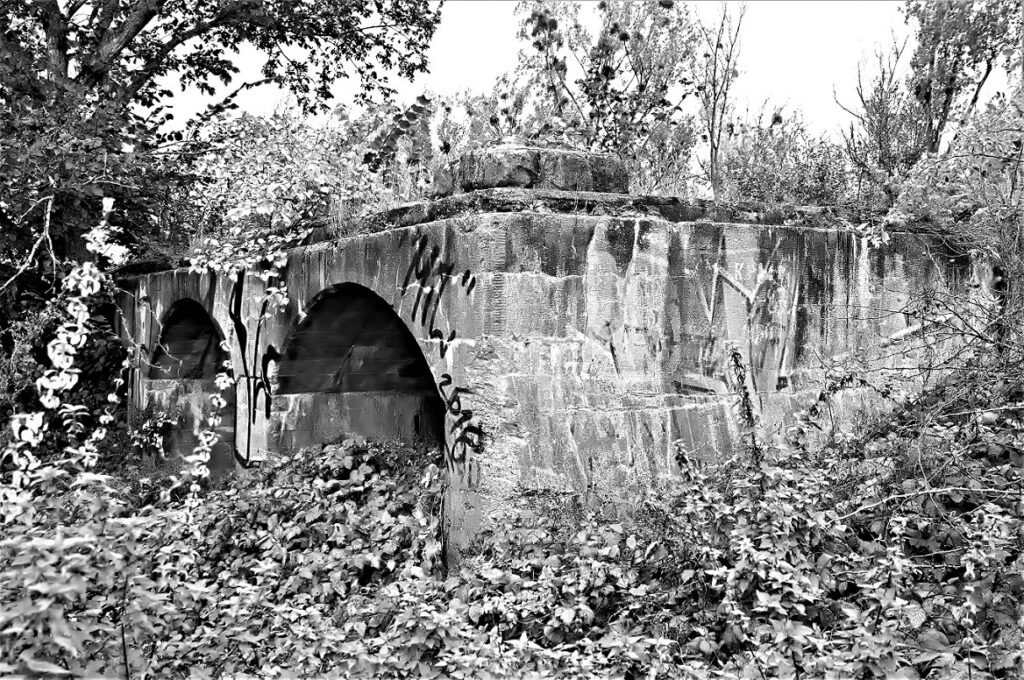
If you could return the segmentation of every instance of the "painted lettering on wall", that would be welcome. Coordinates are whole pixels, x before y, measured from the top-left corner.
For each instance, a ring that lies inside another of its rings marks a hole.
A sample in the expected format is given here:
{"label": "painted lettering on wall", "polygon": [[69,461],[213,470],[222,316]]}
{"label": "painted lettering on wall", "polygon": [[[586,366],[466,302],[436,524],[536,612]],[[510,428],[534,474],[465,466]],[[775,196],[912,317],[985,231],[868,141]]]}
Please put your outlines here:
{"label": "painted lettering on wall", "polygon": [[438,387],[445,405],[446,419],[451,418],[453,422],[448,427],[448,432],[451,442],[447,447],[451,463],[461,463],[468,459],[468,454],[480,453],[483,443],[484,431],[474,419],[473,410],[462,407],[461,394],[472,394],[471,390],[461,387],[454,387],[449,391],[453,381],[450,374],[444,373],[438,383]]}
{"label": "painted lettering on wall", "polygon": [[[401,296],[405,297],[415,287],[415,299],[409,316],[410,321],[423,327],[430,339],[438,340],[440,359],[445,357],[457,335],[456,330],[450,328],[447,334],[437,326],[438,311],[445,295],[454,292],[471,295],[477,285],[476,277],[469,269],[457,275],[455,261],[445,257],[439,246],[430,244],[428,236],[422,233],[415,240],[411,259],[401,286]],[[453,385],[453,377],[445,372],[436,385],[444,401],[446,428],[446,463],[451,467],[463,464],[482,449],[484,432],[471,409],[462,407],[462,395],[473,394],[470,389]]]}
{"label": "painted lettering on wall", "polygon": [[234,336],[242,366],[242,378],[244,382],[247,400],[246,429],[244,456],[234,447],[235,457],[238,463],[247,469],[251,464],[252,440],[253,430],[256,424],[259,403],[262,397],[264,417],[269,419],[271,412],[273,389],[269,379],[271,363],[280,363],[281,355],[274,345],[270,345],[258,356],[258,350],[269,306],[269,300],[263,301],[257,318],[253,343],[253,354],[250,362],[248,347],[248,329],[242,308],[245,290],[245,276],[238,276],[232,284],[228,307],[228,314],[234,330]]}
{"label": "painted lettering on wall", "polygon": [[414,255],[406,272],[401,288],[403,298],[408,292],[411,285],[416,284],[416,296],[410,316],[410,320],[426,328],[429,338],[439,340],[439,355],[443,359],[456,336],[456,329],[451,329],[447,336],[436,325],[437,313],[445,293],[455,286],[469,295],[475,289],[476,279],[470,270],[466,270],[459,276],[455,276],[455,263],[442,257],[441,249],[436,245],[430,248],[429,239],[426,235],[419,235],[414,246]]}
{"label": "painted lettering on wall", "polygon": [[784,389],[789,384],[794,360],[791,344],[794,332],[800,292],[799,280],[794,265],[788,265],[775,256],[779,248],[778,242],[766,262],[733,262],[731,269],[725,266],[725,240],[722,236],[713,262],[701,276],[695,290],[709,331],[698,351],[701,374],[718,385],[725,386],[728,363],[728,345],[722,338],[746,338],[746,359],[750,364],[750,384],[758,393]]}

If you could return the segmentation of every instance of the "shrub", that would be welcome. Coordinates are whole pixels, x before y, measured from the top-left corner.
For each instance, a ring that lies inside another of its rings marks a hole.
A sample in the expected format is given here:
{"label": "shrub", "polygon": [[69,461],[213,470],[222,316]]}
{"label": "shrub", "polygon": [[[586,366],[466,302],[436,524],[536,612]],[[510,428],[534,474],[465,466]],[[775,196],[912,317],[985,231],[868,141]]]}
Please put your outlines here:
{"label": "shrub", "polygon": [[[126,490],[104,480],[109,505],[121,507],[95,522],[69,499],[48,520],[12,524],[0,548],[4,557],[3,602],[4,658],[17,661],[3,670],[116,674],[123,663],[144,677],[218,676],[276,666],[322,672],[322,660],[340,644],[335,632],[349,596],[366,589],[376,589],[408,568],[421,573],[434,572],[442,549],[437,538],[439,477],[434,466],[411,465],[417,452],[407,449],[349,445],[308,451],[256,473],[257,479],[232,481],[226,488],[210,492],[196,505],[183,498],[162,509],[128,507]],[[136,498],[153,495],[134,489]]]}
{"label": "shrub", "polygon": [[952,466],[938,446],[910,461],[909,428],[820,454],[764,449],[762,461],[738,460],[705,471],[690,466],[637,505],[629,520],[604,516],[570,496],[525,496],[511,524],[483,537],[455,568],[444,570],[440,537],[443,478],[421,452],[403,447],[347,444],[308,450],[207,493],[198,505],[182,499],[161,510],[123,508],[100,527],[83,515],[64,515],[65,525],[4,540],[4,658],[19,659],[19,670],[117,673],[126,658],[134,677],[220,677],[346,674],[359,677],[727,677],[916,678],[970,669],[979,677],[1010,678],[1019,667],[1024,535],[1020,497],[1022,459],[999,423],[980,424],[970,418],[941,425],[976,433],[965,456]]}
{"label": "shrub", "polygon": [[803,121],[798,115],[784,119],[777,110],[768,122],[763,113],[754,121],[739,125],[728,145],[724,147],[721,159],[721,174],[726,195],[732,200],[744,200],[775,204],[838,206],[848,202],[849,174],[842,148],[824,138],[814,138],[807,131]]}

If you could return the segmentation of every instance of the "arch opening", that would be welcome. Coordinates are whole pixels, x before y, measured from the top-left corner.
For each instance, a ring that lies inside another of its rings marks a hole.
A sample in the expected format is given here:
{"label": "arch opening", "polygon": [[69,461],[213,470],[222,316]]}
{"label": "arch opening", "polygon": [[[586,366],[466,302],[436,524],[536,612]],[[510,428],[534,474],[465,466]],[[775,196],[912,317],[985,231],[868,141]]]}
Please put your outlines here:
{"label": "arch opening", "polygon": [[213,379],[227,357],[221,345],[222,338],[211,317],[202,305],[192,299],[185,299],[174,304],[168,312],[162,325],[159,343],[152,359],[149,374],[149,379],[174,379],[178,380]]}
{"label": "arch opening", "polygon": [[[205,418],[210,409],[210,397],[219,392],[215,379],[228,356],[222,345],[223,337],[212,317],[200,303],[191,299],[182,299],[171,306],[163,320],[158,344],[150,362],[147,390],[149,403],[177,416],[176,424],[164,435],[163,448],[168,464],[181,466],[184,457],[192,454],[198,442],[194,426]],[[220,411],[221,421],[216,430],[218,440],[212,449],[208,465],[212,476],[219,477],[234,468],[235,394],[229,390],[224,396],[228,404]]]}
{"label": "arch opening", "polygon": [[278,367],[275,405],[281,416],[278,425],[278,443],[280,450],[292,450],[355,436],[369,439],[417,441],[436,446],[444,442],[444,408],[432,373],[417,341],[390,304],[367,288],[347,282],[323,290],[309,306],[307,314],[293,329]]}

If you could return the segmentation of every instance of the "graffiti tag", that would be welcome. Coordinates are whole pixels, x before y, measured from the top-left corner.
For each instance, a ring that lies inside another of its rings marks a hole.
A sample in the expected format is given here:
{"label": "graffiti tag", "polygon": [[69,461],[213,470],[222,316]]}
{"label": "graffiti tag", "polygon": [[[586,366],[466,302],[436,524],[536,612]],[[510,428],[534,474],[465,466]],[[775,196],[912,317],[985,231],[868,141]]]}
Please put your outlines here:
{"label": "graffiti tag", "polygon": [[[470,296],[476,287],[476,278],[470,270],[465,270],[460,276],[455,273],[455,262],[444,257],[439,246],[430,246],[429,238],[424,234],[417,237],[414,246],[414,252],[400,290],[403,297],[408,293],[412,284],[416,284],[416,295],[410,315],[410,321],[425,328],[430,339],[439,340],[439,356],[443,359],[457,336],[456,330],[452,329],[446,335],[436,324],[438,311],[446,292],[457,289]],[[470,389],[453,385],[453,377],[445,372],[436,385],[444,402],[446,421],[452,421],[448,428],[446,463],[450,465],[466,461],[469,454],[478,452],[482,449],[484,430],[474,418],[473,410],[462,407],[462,395],[473,394]]]}
{"label": "graffiti tag", "polygon": [[416,242],[414,255],[406,272],[401,289],[401,295],[405,296],[414,280],[418,285],[416,295],[410,317],[413,322],[425,327],[429,338],[439,340],[439,355],[443,359],[456,336],[456,332],[453,328],[446,337],[443,331],[436,326],[436,318],[441,302],[452,281],[468,295],[472,293],[476,285],[476,279],[470,270],[466,270],[459,278],[454,275],[455,263],[442,257],[441,249],[435,245],[427,252],[429,245],[429,238],[425,235],[420,235]]}
{"label": "graffiti tag", "polygon": [[280,363],[281,355],[274,345],[269,345],[260,357],[256,355],[270,302],[265,299],[262,303],[257,321],[253,343],[254,353],[250,363],[248,351],[248,330],[242,310],[246,276],[238,276],[232,286],[229,299],[228,314],[233,326],[235,339],[240,357],[248,407],[246,430],[246,440],[244,458],[239,454],[237,448],[232,447],[237,461],[244,469],[251,466],[252,433],[256,423],[259,399],[262,395],[263,401],[264,418],[269,418],[271,413],[273,389],[268,376],[271,363]]}

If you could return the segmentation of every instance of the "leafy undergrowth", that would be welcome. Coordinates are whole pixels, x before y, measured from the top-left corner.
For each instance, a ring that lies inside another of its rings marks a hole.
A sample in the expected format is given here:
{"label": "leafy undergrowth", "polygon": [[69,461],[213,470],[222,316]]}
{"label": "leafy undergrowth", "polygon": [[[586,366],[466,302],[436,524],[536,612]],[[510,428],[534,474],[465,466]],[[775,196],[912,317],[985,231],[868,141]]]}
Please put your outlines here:
{"label": "leafy undergrowth", "polygon": [[[186,497],[159,511],[122,508],[123,527],[111,518],[84,542],[84,517],[68,524],[60,547],[42,536],[5,538],[2,626],[5,672],[37,676],[48,671],[123,676],[126,658],[133,677],[711,678],[1021,678],[1021,629],[1024,622],[1024,489],[1022,485],[1024,393],[1003,387],[996,393],[949,399],[935,392],[858,439],[813,451],[766,449],[708,470],[688,466],[634,506],[628,520],[605,517],[566,495],[525,495],[512,521],[483,536],[455,567],[444,569],[439,533],[444,479],[425,454],[403,447],[349,444],[306,450],[190,503]],[[132,497],[153,495],[135,484]]]}
{"label": "leafy undergrowth", "polygon": [[131,484],[106,484],[86,495],[77,482],[36,496],[34,517],[8,518],[0,547],[4,568],[0,581],[0,677],[62,675],[105,677],[130,677],[224,677],[245,672],[266,675],[318,672],[338,653],[347,602],[400,576],[404,570],[434,573],[439,560],[439,493],[442,477],[423,451],[402,446],[345,444],[308,450],[192,499],[177,489],[171,507],[138,509],[137,503],[173,488],[168,478],[133,479]]}
{"label": "leafy undergrowth", "polygon": [[[707,471],[689,467],[638,505],[627,525],[585,510],[573,498],[537,497],[526,499],[514,524],[486,537],[457,573],[443,580],[399,579],[355,609],[345,626],[361,634],[345,647],[349,669],[385,677],[505,677],[1018,678],[1022,673],[1024,509],[1020,409],[1005,408],[1008,419],[975,409],[949,416],[965,404],[946,402],[944,424],[923,430],[915,425],[935,415],[934,404],[925,400],[890,420],[890,425],[870,438],[812,452],[772,450]],[[989,408],[995,399],[1022,396],[1010,392],[985,398]]]}

